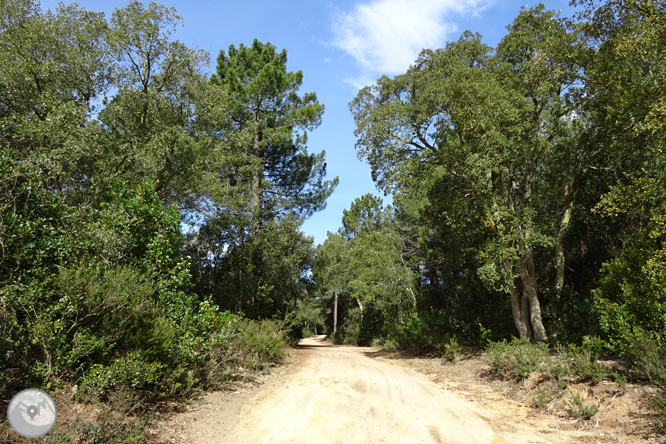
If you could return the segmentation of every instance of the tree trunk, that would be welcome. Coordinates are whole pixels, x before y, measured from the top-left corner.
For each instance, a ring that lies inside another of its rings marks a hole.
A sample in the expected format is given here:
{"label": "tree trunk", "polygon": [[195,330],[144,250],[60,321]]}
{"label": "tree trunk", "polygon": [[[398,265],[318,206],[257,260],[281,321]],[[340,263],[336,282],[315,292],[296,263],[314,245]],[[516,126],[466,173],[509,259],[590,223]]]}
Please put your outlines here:
{"label": "tree trunk", "polygon": [[542,320],[540,304],[538,297],[538,290],[531,248],[524,246],[521,249],[521,256],[518,261],[518,266],[520,277],[520,288],[512,274],[509,261],[505,261],[505,267],[507,270],[507,281],[510,292],[513,319],[518,332],[521,337],[528,337],[532,340],[537,341],[543,341],[547,339],[547,335]]}
{"label": "tree trunk", "polygon": [[532,333],[531,324],[529,318],[529,302],[523,293],[522,295],[516,284],[515,278],[513,277],[512,268],[508,260],[504,262],[507,274],[507,282],[509,287],[510,293],[512,312],[514,323],[519,333],[520,337],[527,337],[532,338]]}
{"label": "tree trunk", "polygon": [[547,339],[547,335],[542,320],[540,304],[538,297],[538,289],[532,251],[530,246],[523,244],[521,247],[521,252],[519,260],[519,268],[523,289],[523,298],[529,302],[529,317],[532,330],[532,339],[536,341],[543,341]]}
{"label": "tree trunk", "polygon": [[334,292],[334,300],[333,321],[333,335],[335,338],[337,331],[337,321],[338,301],[338,294],[336,289]]}
{"label": "tree trunk", "polygon": [[573,206],[573,186],[578,175],[576,174],[569,180],[565,186],[564,195],[564,213],[560,223],[560,227],[556,241],[555,248],[556,287],[558,298],[560,292],[564,286],[564,276],[565,258],[563,248],[563,241],[570,222]]}
{"label": "tree trunk", "polygon": [[259,116],[257,111],[254,119],[257,126],[254,133],[253,148],[252,146],[253,153],[252,153],[257,163],[254,170],[252,180],[252,196],[251,200],[252,216],[252,231],[255,235],[259,232],[261,207],[262,203],[261,182],[262,171],[261,164],[261,136],[259,128]]}

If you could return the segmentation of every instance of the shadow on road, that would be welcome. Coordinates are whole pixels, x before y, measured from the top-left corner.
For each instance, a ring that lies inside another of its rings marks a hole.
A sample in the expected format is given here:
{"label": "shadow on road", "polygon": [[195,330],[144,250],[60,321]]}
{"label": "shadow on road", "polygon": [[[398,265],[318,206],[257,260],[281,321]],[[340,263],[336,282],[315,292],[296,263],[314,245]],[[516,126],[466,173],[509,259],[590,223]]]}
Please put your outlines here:
{"label": "shadow on road", "polygon": [[308,338],[301,339],[295,347],[299,349],[311,348],[334,347],[338,347],[327,340],[327,335],[319,335]]}
{"label": "shadow on road", "polygon": [[407,358],[412,358],[417,356],[415,353],[411,352],[392,350],[377,350],[373,351],[369,351],[363,352],[364,355],[370,358],[398,359]]}
{"label": "shadow on road", "polygon": [[[380,350],[364,351],[363,354],[368,357],[373,358],[396,359],[438,358],[442,357],[442,352],[421,352],[405,350]],[[477,358],[482,355],[482,350],[478,347],[467,347],[465,351],[458,359],[458,361],[463,361]]]}

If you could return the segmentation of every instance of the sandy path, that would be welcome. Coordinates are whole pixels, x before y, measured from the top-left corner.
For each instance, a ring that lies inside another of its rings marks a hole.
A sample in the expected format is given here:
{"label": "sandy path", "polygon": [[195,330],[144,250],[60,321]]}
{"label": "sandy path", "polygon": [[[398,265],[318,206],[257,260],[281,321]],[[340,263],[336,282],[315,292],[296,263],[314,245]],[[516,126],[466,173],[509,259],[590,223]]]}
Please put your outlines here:
{"label": "sandy path", "polygon": [[492,429],[493,413],[458,398],[413,370],[369,358],[363,354],[373,350],[368,348],[332,346],[322,336],[301,341],[301,345],[307,349],[304,362],[278,382],[259,390],[255,397],[235,407],[236,411],[231,413],[225,407],[225,399],[208,403],[194,412],[191,420],[183,422],[179,438],[192,443],[242,444],[293,444],[444,443],[556,443],[561,441],[550,435],[518,425],[510,432],[497,433]]}

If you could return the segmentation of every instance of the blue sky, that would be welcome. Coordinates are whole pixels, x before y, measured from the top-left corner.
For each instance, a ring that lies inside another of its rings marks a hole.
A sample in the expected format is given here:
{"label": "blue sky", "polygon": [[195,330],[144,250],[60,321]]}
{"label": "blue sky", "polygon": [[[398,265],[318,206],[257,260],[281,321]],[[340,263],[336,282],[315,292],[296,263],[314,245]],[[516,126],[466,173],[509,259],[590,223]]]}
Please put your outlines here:
{"label": "blue sky", "polygon": [[[506,27],[518,13],[522,5],[533,6],[538,2],[487,0],[372,0],[364,1],[342,0],[284,0],[278,1],[162,0],[158,2],[175,7],[184,20],[184,27],[177,29],[176,38],[188,45],[208,51],[212,57],[209,71],[213,72],[220,49],[227,50],[230,44],[250,44],[254,38],[274,44],[278,50],[287,49],[289,71],[303,70],[304,80],[301,92],[314,91],[326,108],[321,126],[309,134],[309,151],[314,152],[326,151],[328,178],[339,176],[340,184],[328,201],[327,208],[311,217],[301,228],[306,234],[314,237],[317,244],[325,240],[327,231],[336,231],[341,223],[342,212],[356,198],[366,193],[378,194],[389,204],[390,198],[377,191],[371,179],[369,166],[357,159],[355,150],[354,123],[347,106],[361,86],[372,83],[383,74],[391,76],[404,73],[422,48],[442,48],[447,41],[456,40],[466,29],[483,34],[486,43],[494,46],[506,33]],[[126,6],[127,1],[79,0],[79,4],[89,10],[104,11],[108,20],[114,8]],[[568,0],[544,1],[548,9],[561,10],[563,16],[570,16],[573,10],[568,6]],[[41,1],[42,9],[56,8],[58,1]]]}

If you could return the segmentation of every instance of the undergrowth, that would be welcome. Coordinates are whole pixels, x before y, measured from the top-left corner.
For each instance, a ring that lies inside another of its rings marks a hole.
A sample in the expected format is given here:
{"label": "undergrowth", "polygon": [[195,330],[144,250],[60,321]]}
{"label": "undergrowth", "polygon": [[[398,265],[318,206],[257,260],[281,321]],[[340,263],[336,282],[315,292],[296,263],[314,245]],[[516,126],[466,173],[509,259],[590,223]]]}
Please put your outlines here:
{"label": "undergrowth", "polygon": [[509,342],[505,341],[489,343],[487,350],[481,360],[490,366],[490,372],[497,377],[508,379],[512,378],[526,379],[536,372],[541,379],[555,382],[560,386],[565,386],[567,380],[575,379],[597,383],[608,377],[609,369],[598,361],[600,347],[598,339],[586,338],[581,346],[558,347],[556,353],[552,355],[546,343],[531,344],[528,338],[514,338]]}
{"label": "undergrowth", "polygon": [[[584,337],[581,345],[557,346],[553,353],[544,342],[533,344],[526,338],[514,338],[510,341],[490,342],[485,353],[480,359],[490,367],[489,372],[496,377],[504,379],[512,379],[525,382],[529,379],[538,389],[532,400],[532,405],[537,408],[544,408],[567,393],[567,388],[571,383],[586,382],[597,384],[603,380],[611,380],[617,382],[619,390],[626,390],[628,381],[648,383],[657,388],[648,398],[649,407],[657,414],[656,423],[659,428],[666,428],[666,348],[654,341],[642,336],[628,336],[621,356],[625,363],[624,368],[611,368],[598,361],[603,342],[597,337]],[[577,418],[590,419],[597,413],[603,401],[589,402],[580,395],[571,393],[565,403],[571,415]]]}
{"label": "undergrowth", "polygon": [[[97,414],[87,420],[60,421],[42,442],[63,444],[70,443],[127,443],[144,442],[144,434],[150,421],[151,414],[158,402],[166,399],[185,401],[200,390],[221,388],[233,380],[247,380],[281,362],[286,342],[284,324],[268,320],[258,321],[243,319],[229,313],[218,313],[210,319],[206,317],[212,329],[207,332],[199,331],[196,335],[206,333],[207,341],[198,342],[181,335],[170,347],[172,359],[167,355],[160,360],[152,359],[139,351],[129,352],[105,363],[93,364],[77,381],[67,381],[64,375],[60,378],[53,377],[41,387],[52,394],[57,390],[63,396],[73,393],[75,402],[92,405]],[[6,423],[0,425],[0,442],[29,442],[15,434]]]}

